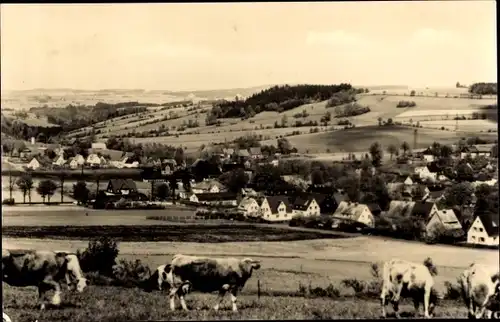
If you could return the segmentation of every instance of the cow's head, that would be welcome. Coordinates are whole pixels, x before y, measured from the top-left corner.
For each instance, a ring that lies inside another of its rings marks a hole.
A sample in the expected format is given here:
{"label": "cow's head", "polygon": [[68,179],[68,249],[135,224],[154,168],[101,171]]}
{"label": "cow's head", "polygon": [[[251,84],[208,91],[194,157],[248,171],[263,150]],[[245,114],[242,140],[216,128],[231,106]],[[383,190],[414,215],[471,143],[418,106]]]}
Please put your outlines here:
{"label": "cow's head", "polygon": [[71,283],[73,285],[73,289],[80,293],[86,288],[88,284],[88,280],[84,276],[80,266],[78,258],[75,254],[66,254],[67,273]]}
{"label": "cow's head", "polygon": [[253,269],[260,269],[261,266],[260,261],[254,260],[253,260],[250,258],[246,258],[242,260],[242,263],[248,273],[251,274]]}
{"label": "cow's head", "polygon": [[423,263],[427,268],[432,276],[437,276],[438,274],[437,268],[434,264],[431,258],[429,257],[425,259]]}

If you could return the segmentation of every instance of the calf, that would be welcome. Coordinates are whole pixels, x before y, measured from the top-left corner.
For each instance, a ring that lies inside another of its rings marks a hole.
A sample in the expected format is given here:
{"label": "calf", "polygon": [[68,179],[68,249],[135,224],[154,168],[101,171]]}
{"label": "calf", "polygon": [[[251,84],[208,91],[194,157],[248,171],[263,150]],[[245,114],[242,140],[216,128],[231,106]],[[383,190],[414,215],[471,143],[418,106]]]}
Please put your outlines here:
{"label": "calf", "polygon": [[83,275],[80,266],[79,261],[76,255],[63,252],[24,250],[2,250],[2,267],[3,281],[12,286],[17,287],[38,286],[40,308],[45,310],[45,304],[42,299],[49,290],[54,290],[54,294],[52,300],[52,305],[59,305],[61,301],[60,297],[61,293],[61,283],[66,282],[69,288],[73,288],[78,292],[82,292],[87,285],[87,281]]}
{"label": "calf", "polygon": [[489,304],[491,300],[496,302],[499,290],[499,267],[492,267],[476,263],[473,263],[460,275],[459,280],[463,299],[468,310],[468,314],[469,318],[482,318],[485,313],[490,317],[491,313],[490,311],[486,312]]}
{"label": "calf", "polygon": [[213,307],[217,311],[226,293],[229,292],[231,296],[233,311],[237,311],[236,298],[237,294],[244,286],[246,282],[251,276],[253,269],[260,269],[260,263],[249,258],[240,260],[235,258],[205,258],[178,254],[173,257],[171,264],[166,266],[167,280],[171,287],[169,294],[170,304],[171,310],[175,310],[175,295],[179,296],[180,302],[183,309],[187,311],[188,309],[183,296],[192,290],[207,293],[219,291],[218,303]]}
{"label": "calf", "polygon": [[399,303],[403,290],[413,297],[416,313],[418,313],[419,305],[423,296],[424,310],[424,317],[429,318],[437,301],[437,295],[433,287],[434,283],[433,276],[437,275],[437,270],[430,258],[427,258],[422,265],[402,260],[394,259],[385,263],[383,269],[383,282],[381,294],[382,316],[386,318],[386,312],[385,308],[388,303],[387,297],[392,295],[391,299],[396,317],[400,318],[399,311]]}

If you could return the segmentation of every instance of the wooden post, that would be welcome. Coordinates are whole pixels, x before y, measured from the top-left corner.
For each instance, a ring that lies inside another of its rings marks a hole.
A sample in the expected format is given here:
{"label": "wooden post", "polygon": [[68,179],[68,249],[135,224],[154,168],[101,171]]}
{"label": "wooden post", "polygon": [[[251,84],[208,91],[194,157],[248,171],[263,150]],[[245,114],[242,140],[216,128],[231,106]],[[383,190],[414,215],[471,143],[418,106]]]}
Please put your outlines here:
{"label": "wooden post", "polygon": [[257,282],[258,290],[257,289],[258,293],[257,296],[258,294],[258,299],[260,300],[261,291],[260,288],[260,280],[259,278]]}

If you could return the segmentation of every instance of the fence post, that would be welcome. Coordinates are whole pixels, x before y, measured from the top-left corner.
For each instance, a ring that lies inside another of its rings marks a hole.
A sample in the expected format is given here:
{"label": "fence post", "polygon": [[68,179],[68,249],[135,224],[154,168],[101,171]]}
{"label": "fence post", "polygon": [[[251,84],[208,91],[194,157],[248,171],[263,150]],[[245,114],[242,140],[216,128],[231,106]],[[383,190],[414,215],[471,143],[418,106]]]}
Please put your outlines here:
{"label": "fence post", "polygon": [[258,300],[260,300],[261,293],[260,284],[260,279],[258,279],[257,284],[258,288],[257,292],[258,290],[257,296],[258,294]]}

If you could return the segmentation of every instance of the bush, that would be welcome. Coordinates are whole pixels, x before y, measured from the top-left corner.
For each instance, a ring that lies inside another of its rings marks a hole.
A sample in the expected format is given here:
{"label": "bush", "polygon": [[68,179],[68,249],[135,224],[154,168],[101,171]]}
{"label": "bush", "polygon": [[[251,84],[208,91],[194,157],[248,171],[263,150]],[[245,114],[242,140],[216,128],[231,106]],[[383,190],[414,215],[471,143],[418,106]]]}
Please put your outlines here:
{"label": "bush", "polygon": [[396,106],[397,108],[414,107],[416,106],[416,103],[413,101],[399,101],[397,105]]}
{"label": "bush", "polygon": [[15,203],[15,199],[13,198],[6,198],[8,199],[4,199],[2,202],[2,204],[7,205],[14,205]]}
{"label": "bush", "polygon": [[340,297],[340,290],[332,284],[329,284],[326,288],[318,287],[312,287],[311,284],[307,287],[301,283],[299,283],[299,287],[298,291],[299,295],[306,297],[323,297],[336,298]]}
{"label": "bush", "polygon": [[362,294],[366,290],[366,286],[367,286],[365,281],[361,281],[355,278],[347,278],[342,280],[342,285],[348,288],[352,288],[354,291],[356,295]]}
{"label": "bush", "polygon": [[116,259],[119,253],[117,243],[108,237],[102,237],[98,239],[90,241],[87,248],[82,252],[78,251],[77,255],[79,259],[81,267],[84,272],[96,272],[101,275],[113,277],[113,267],[116,263]]}
{"label": "bush", "polygon": [[151,274],[151,270],[148,266],[143,264],[140,260],[130,261],[125,260],[121,259],[118,264],[113,266],[113,276],[115,280],[115,284],[126,287],[132,287],[137,286],[143,281],[147,279]]}

